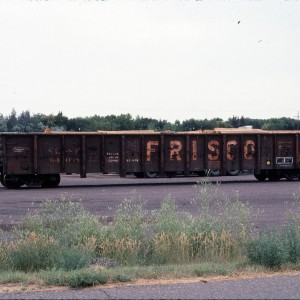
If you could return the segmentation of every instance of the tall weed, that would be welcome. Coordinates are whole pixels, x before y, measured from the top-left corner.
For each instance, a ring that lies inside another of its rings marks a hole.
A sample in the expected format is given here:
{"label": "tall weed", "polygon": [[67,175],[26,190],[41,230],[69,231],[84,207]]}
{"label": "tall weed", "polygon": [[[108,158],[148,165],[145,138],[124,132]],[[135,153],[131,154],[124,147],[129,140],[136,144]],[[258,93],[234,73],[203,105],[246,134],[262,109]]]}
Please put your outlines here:
{"label": "tall weed", "polygon": [[63,245],[68,245],[81,244],[89,237],[98,235],[100,230],[100,224],[97,218],[93,216],[84,209],[81,202],[73,202],[63,197],[58,200],[47,200],[42,203],[42,207],[38,211],[30,212],[25,218],[22,227],[27,229],[15,232],[23,238],[31,232],[34,232],[38,235],[48,236],[53,238]]}
{"label": "tall weed", "polygon": [[7,258],[7,262],[13,270],[20,270],[26,272],[38,271],[42,269],[52,268],[55,264],[55,260],[59,252],[59,246],[57,242],[53,238],[49,238],[45,236],[38,236],[33,232],[28,235],[27,238],[19,241],[8,244],[5,248]]}
{"label": "tall weed", "polygon": [[195,185],[194,188],[196,192],[196,196],[191,201],[197,212],[197,224],[198,230],[202,228],[206,231],[222,232],[224,230],[231,233],[236,237],[240,237],[244,238],[250,231],[253,220],[254,214],[249,206],[239,200],[239,195],[238,191],[234,191],[234,196],[231,197],[220,189],[220,184],[213,184],[210,182],[204,180]]}
{"label": "tall weed", "polygon": [[[15,231],[16,240],[8,244],[0,244],[4,254],[0,254],[0,268],[30,271],[52,268],[66,270],[79,269],[88,266],[92,261],[111,260],[114,264],[129,265],[141,265],[200,262],[223,262],[236,261],[245,257],[244,246],[251,236],[251,224],[253,215],[248,205],[240,202],[238,192],[231,196],[222,193],[218,185],[204,181],[197,184],[194,190],[195,196],[191,201],[195,208],[193,213],[182,212],[169,194],[164,198],[159,209],[151,212],[146,209],[146,204],[134,193],[120,204],[116,208],[114,220],[106,225],[102,225],[97,218],[86,211],[80,202],[74,202],[63,197],[59,200],[46,200],[42,205],[40,210],[29,213],[25,218],[21,228]],[[297,259],[298,244],[294,242],[298,239],[296,232],[290,230],[286,244],[290,245],[290,255]]]}
{"label": "tall weed", "polygon": [[117,206],[115,219],[112,225],[114,231],[110,234],[116,238],[129,238],[135,240],[140,240],[145,237],[146,232],[147,228],[145,221],[147,214],[145,207],[146,202],[142,202],[140,198],[136,198],[135,192],[133,192],[130,198],[125,199],[122,203]]}

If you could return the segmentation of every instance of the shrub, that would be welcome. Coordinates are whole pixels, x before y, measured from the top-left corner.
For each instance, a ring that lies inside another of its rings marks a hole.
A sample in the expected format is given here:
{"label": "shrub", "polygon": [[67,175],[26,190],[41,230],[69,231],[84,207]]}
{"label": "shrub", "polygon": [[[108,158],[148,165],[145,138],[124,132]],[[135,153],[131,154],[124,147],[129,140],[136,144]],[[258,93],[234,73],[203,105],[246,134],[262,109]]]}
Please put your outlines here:
{"label": "shrub", "polygon": [[84,251],[75,246],[69,247],[62,246],[56,258],[54,265],[57,269],[62,269],[67,271],[79,269],[86,267],[92,262],[93,254],[87,251]]}
{"label": "shrub", "polygon": [[130,238],[110,238],[101,242],[100,248],[100,252],[102,257],[106,257],[115,259],[116,260],[121,264],[127,265],[130,264],[137,264],[138,262],[138,258],[139,248],[140,242],[137,241]]}
{"label": "shrub", "polygon": [[148,259],[148,256],[151,251],[151,240],[150,227],[147,221],[148,212],[145,208],[145,202],[140,201],[140,198],[136,198],[135,192],[132,192],[132,195],[116,207],[116,215],[113,222],[106,227],[102,227],[102,232],[97,241],[97,255],[101,257],[106,257],[114,259],[121,264],[126,265],[145,264]]}
{"label": "shrub", "polygon": [[296,263],[300,262],[300,231],[298,227],[294,224],[289,224],[284,227],[283,234],[284,240],[287,256],[287,261],[292,263]]}
{"label": "shrub", "polygon": [[141,202],[140,198],[136,199],[135,193],[134,191],[129,199],[125,199],[122,203],[117,206],[116,214],[114,222],[112,226],[113,230],[110,234],[116,238],[136,240],[142,240],[145,236],[147,225],[145,221],[147,214],[145,207],[145,203]]}
{"label": "shrub", "polygon": [[91,286],[98,284],[104,284],[108,282],[108,274],[105,272],[101,271],[101,272],[93,270],[87,269],[80,269],[82,270],[77,270],[70,273],[67,277],[67,285],[73,288],[79,288]]}
{"label": "shrub", "polygon": [[246,245],[246,253],[248,258],[251,263],[262,265],[269,268],[280,269],[283,263],[296,263],[300,262],[300,189],[298,194],[294,193],[293,196],[293,201],[291,204],[291,208],[286,212],[287,223],[281,228],[263,231],[259,236]]}
{"label": "shrub", "polygon": [[64,246],[60,244],[54,239],[43,236],[38,236],[33,232],[29,234],[28,238],[16,242],[12,242],[3,247],[1,252],[3,257],[0,257],[0,266],[5,263],[6,268],[2,267],[2,269],[10,269],[28,272],[44,270],[54,268],[66,270],[72,270],[85,267],[91,263],[93,255],[89,247],[82,245],[81,247],[77,246]]}
{"label": "shrub", "polygon": [[299,192],[293,194],[293,200],[291,204],[291,208],[288,211],[286,215],[287,219],[287,223],[284,228],[284,231],[286,246],[288,254],[288,261],[293,263],[297,263],[300,262],[300,190],[299,188]]}
{"label": "shrub", "polygon": [[16,231],[16,235],[22,238],[28,234],[28,232],[34,232],[38,235],[48,236],[53,238],[63,245],[74,245],[83,243],[90,237],[99,235],[99,231],[101,230],[101,224],[96,218],[86,211],[80,202],[73,202],[63,197],[58,200],[47,200],[43,202],[40,210],[31,212],[26,216],[22,227],[26,230]]}
{"label": "shrub", "polygon": [[3,242],[1,243],[0,241],[0,270],[8,270],[9,268],[9,257],[7,249],[7,245]]}
{"label": "shrub", "polygon": [[171,195],[167,195],[163,200],[161,206],[159,210],[153,212],[152,216],[154,221],[154,233],[158,234],[163,233],[173,234],[177,234],[181,232],[186,234],[194,223],[194,218],[190,214],[186,213],[179,212],[179,209],[175,202],[172,198]]}
{"label": "shrub", "polygon": [[211,231],[220,233],[225,230],[226,232],[230,233],[237,238],[245,239],[252,228],[253,217],[258,217],[253,213],[248,205],[240,201],[238,191],[234,192],[233,196],[230,196],[219,189],[220,184],[215,185],[207,181],[202,181],[193,187],[196,189],[196,196],[190,201],[194,206],[197,213],[197,230],[206,232]]}
{"label": "shrub", "polygon": [[297,227],[300,228],[300,187],[298,193],[293,193],[292,197],[293,199],[290,209],[287,211],[286,215],[288,222],[288,224],[292,224]]}
{"label": "shrub", "polygon": [[111,282],[130,282],[133,280],[130,277],[130,276],[123,274],[117,274],[113,276],[111,280],[113,281]]}
{"label": "shrub", "polygon": [[154,246],[152,262],[156,264],[181,263],[190,261],[189,250],[190,246],[188,238],[184,232],[172,233],[167,233],[161,232],[160,234],[156,234],[153,238],[153,242]]}
{"label": "shrub", "polygon": [[236,259],[242,256],[241,242],[236,240],[235,236],[224,230],[221,232],[207,231],[199,232],[195,232],[191,237],[191,257],[195,260],[203,262],[206,261],[228,261],[232,259]]}
{"label": "shrub", "polygon": [[73,288],[81,288],[91,286],[98,284],[104,284],[108,282],[109,277],[106,271],[98,271],[91,269],[80,269],[67,272],[60,270],[55,270],[42,274],[41,274],[46,284],[50,285],[69,286]]}
{"label": "shrub", "polygon": [[17,242],[8,244],[6,248],[7,262],[12,269],[27,272],[40,270],[54,267],[56,258],[59,252],[59,244],[52,238],[50,238],[43,236],[38,237],[34,232],[29,234],[28,238]]}
{"label": "shrub", "polygon": [[0,272],[0,284],[19,283],[23,283],[28,284],[33,283],[36,278],[37,273],[30,273],[32,274],[16,271],[3,271],[5,272]]}
{"label": "shrub", "polygon": [[258,238],[255,239],[246,245],[246,250],[247,256],[250,262],[255,264],[259,264],[272,269],[280,269],[283,263],[287,261],[287,255],[283,237],[281,232],[277,230],[266,230],[261,233]]}

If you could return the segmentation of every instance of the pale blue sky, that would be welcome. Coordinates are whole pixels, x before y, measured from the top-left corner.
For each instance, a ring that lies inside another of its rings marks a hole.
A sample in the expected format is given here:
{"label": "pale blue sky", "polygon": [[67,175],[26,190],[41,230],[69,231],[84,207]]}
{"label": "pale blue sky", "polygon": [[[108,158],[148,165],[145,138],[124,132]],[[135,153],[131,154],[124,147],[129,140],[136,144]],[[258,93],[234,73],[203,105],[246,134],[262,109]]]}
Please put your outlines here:
{"label": "pale blue sky", "polygon": [[34,113],[57,114],[59,110],[69,117],[128,113],[141,116],[172,121],[193,118],[199,119],[219,117],[225,119],[235,115],[256,118],[295,117],[300,109],[300,1],[221,1],[134,0],[78,1],[74,0],[40,1],[28,1],[0,0],[0,113],[8,115],[14,107],[18,113],[27,109]]}

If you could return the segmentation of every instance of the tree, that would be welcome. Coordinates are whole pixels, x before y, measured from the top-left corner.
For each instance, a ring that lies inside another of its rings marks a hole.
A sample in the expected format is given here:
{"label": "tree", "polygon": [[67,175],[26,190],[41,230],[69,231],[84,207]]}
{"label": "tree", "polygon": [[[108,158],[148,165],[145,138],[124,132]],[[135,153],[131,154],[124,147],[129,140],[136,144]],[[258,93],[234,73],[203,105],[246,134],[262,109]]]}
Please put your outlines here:
{"label": "tree", "polygon": [[[69,131],[87,131],[92,129],[89,129],[90,121],[90,119],[88,118],[76,117],[68,120],[67,129]],[[95,130],[96,129],[92,130],[95,131]]]}
{"label": "tree", "polygon": [[228,121],[233,128],[238,128],[239,126],[239,118],[235,116],[234,115],[231,119],[230,117]]}
{"label": "tree", "polygon": [[8,117],[0,115],[0,131],[33,132],[42,132],[47,126],[54,131],[77,131],[118,130],[152,130],[163,131],[167,130],[176,131],[187,131],[202,130],[218,128],[235,128],[246,125],[250,125],[257,129],[276,130],[292,130],[299,129],[300,124],[299,120],[288,118],[254,119],[234,116],[226,121],[220,118],[206,119],[189,119],[181,122],[177,120],[173,123],[160,119],[146,118],[139,116],[133,118],[131,114],[111,115],[103,116],[95,115],[91,117],[79,117],[68,119],[60,110],[57,115],[49,114],[51,115],[39,114],[31,115],[29,111],[23,111],[18,117],[14,108]]}
{"label": "tree", "polygon": [[1,113],[0,116],[0,132],[6,132],[7,130],[7,122],[3,115]]}
{"label": "tree", "polygon": [[181,130],[186,131],[190,131],[201,130],[202,128],[202,124],[200,120],[197,120],[192,118],[192,119],[187,120],[183,121],[181,126]]}
{"label": "tree", "polygon": [[54,117],[54,123],[56,127],[64,128],[64,130],[66,130],[68,121],[68,117],[64,116],[62,112],[60,110],[59,113],[55,116]]}
{"label": "tree", "polygon": [[12,111],[10,115],[8,116],[7,123],[7,131],[13,131],[13,129],[17,124],[17,117],[16,110],[14,109],[12,109]]}
{"label": "tree", "polygon": [[116,118],[116,129],[119,130],[133,130],[134,128],[134,122],[131,115],[129,114],[122,114]]}
{"label": "tree", "polygon": [[155,129],[155,120],[151,118],[146,118],[138,116],[137,116],[134,121],[134,129],[137,130],[151,130]]}
{"label": "tree", "polygon": [[248,125],[247,123],[246,125],[246,120],[244,116],[238,117],[234,116],[228,120],[229,124],[234,128],[242,127],[243,126]]}
{"label": "tree", "polygon": [[22,132],[26,132],[33,131],[33,124],[31,124],[31,119],[30,112],[28,111],[23,111],[18,117],[17,119],[18,123],[19,130]]}

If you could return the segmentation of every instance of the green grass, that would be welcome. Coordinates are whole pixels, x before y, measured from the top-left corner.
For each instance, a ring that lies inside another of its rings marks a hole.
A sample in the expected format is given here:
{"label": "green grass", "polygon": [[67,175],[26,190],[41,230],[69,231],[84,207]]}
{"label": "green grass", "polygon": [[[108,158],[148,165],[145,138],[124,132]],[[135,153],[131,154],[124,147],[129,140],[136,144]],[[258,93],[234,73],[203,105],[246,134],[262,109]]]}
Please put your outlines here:
{"label": "green grass", "polygon": [[[66,286],[74,288],[80,288],[110,283],[115,283],[134,282],[139,279],[151,280],[172,279],[183,279],[200,277],[207,278],[218,276],[241,276],[257,274],[257,276],[264,272],[270,273],[270,269],[261,266],[235,263],[203,263],[199,264],[166,265],[158,266],[137,266],[131,267],[127,266],[114,268],[105,270],[101,269],[81,269],[69,271],[57,270],[56,269],[30,273],[8,271],[0,274],[0,284],[17,283],[24,285],[37,284],[42,288],[49,286]],[[300,264],[285,265],[283,270],[300,270]]]}
{"label": "green grass", "polygon": [[0,284],[7,284],[11,283],[14,284],[18,283],[27,284],[39,281],[36,279],[40,276],[33,272],[31,273],[26,273],[18,271],[3,271],[1,272],[0,273]]}
{"label": "green grass", "polygon": [[48,285],[64,286],[68,286],[72,288],[80,288],[97,285],[98,284],[104,284],[108,282],[109,276],[107,272],[102,270],[100,271],[89,269],[79,269],[77,270],[73,270],[68,272],[60,270],[56,270],[51,272],[45,272],[41,274],[42,279],[43,279],[45,284]]}

